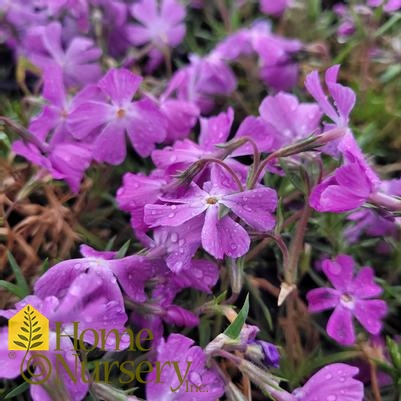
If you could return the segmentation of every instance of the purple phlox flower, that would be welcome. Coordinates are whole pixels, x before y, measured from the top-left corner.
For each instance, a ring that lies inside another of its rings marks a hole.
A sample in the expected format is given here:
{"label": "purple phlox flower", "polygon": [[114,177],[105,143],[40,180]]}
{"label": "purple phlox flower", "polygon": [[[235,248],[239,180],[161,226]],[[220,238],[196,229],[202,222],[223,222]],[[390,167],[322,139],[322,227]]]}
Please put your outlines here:
{"label": "purple phlox flower", "polygon": [[355,104],[356,97],[354,92],[349,88],[337,83],[337,78],[340,66],[335,65],[327,69],[325,76],[326,85],[333,102],[330,102],[324,91],[320,82],[318,72],[314,71],[307,75],[305,82],[305,86],[310,94],[314,97],[324,114],[329,117],[332,123],[324,122],[324,131],[330,130],[336,127],[345,129],[345,133],[342,138],[333,141],[322,148],[323,151],[333,156],[338,157],[340,153],[350,160],[351,157],[358,159],[370,177],[371,181],[378,180],[377,176],[369,167],[361,150],[348,126],[349,122],[349,116]]}
{"label": "purple phlox flower", "polygon": [[382,320],[387,312],[387,306],[385,301],[371,298],[379,296],[382,292],[382,288],[374,282],[374,273],[371,267],[364,267],[353,277],[354,263],[353,258],[347,255],[339,255],[333,260],[325,260],[323,263],[323,271],[335,288],[319,288],[309,291],[307,295],[310,312],[320,312],[329,309],[335,308],[329,320],[326,328],[328,335],[343,345],[352,345],[355,341],[355,332],[352,320],[353,315],[369,333],[375,335],[379,334],[382,328]]}
{"label": "purple phlox flower", "polygon": [[292,143],[302,139],[312,134],[316,134],[320,132],[319,126],[322,115],[318,105],[311,103],[299,103],[296,96],[282,92],[272,96],[267,96],[262,102],[259,108],[259,112],[262,118],[268,126],[270,136],[274,138],[274,148],[277,149],[281,147]]}
{"label": "purple phlox flower", "polygon": [[[206,368],[206,357],[202,349],[198,346],[194,346],[194,341],[180,334],[171,334],[167,340],[162,339],[157,348],[157,361],[162,364],[168,361],[177,361],[181,372],[187,372],[186,379],[189,385],[193,385],[198,387],[202,386],[203,392],[197,392],[196,400],[203,401],[213,401],[224,395],[224,382],[214,370]],[[147,377],[146,396],[147,401],[158,401],[162,400],[177,401],[189,401],[193,399],[193,393],[186,391],[185,382],[181,387],[174,369],[164,369],[161,374],[161,378],[160,383],[156,382],[156,373],[154,369]],[[173,393],[171,388],[176,389]]]}
{"label": "purple phlox flower", "polygon": [[395,218],[391,213],[378,211],[369,209],[355,211],[346,218],[354,223],[354,224],[344,230],[344,235],[349,243],[356,243],[364,233],[370,237],[377,237],[382,238],[388,236],[396,238],[399,232],[399,227],[401,222],[399,218]]}
{"label": "purple phlox flower", "polygon": [[303,46],[301,42],[297,40],[284,38],[272,33],[270,23],[266,21],[257,21],[250,29],[242,29],[230,35],[219,44],[215,48],[212,53],[217,58],[225,60],[234,60],[243,55],[248,56],[255,54],[259,57],[259,74],[261,78],[268,85],[277,90],[288,90],[293,87],[296,83],[298,75],[298,68],[297,64],[293,59],[293,55],[300,51]]}
{"label": "purple phlox flower", "polygon": [[123,184],[118,190],[116,196],[117,203],[121,209],[131,214],[131,225],[135,230],[146,231],[148,226],[143,219],[145,205],[151,203],[156,203],[161,195],[163,194],[163,188],[166,186],[167,182],[164,178],[159,178],[157,172],[155,172],[148,177],[142,174],[125,173],[123,177]]}
{"label": "purple phlox flower", "polygon": [[152,290],[151,295],[146,303],[139,305],[131,315],[131,320],[137,327],[144,328],[151,328],[154,335],[153,341],[157,343],[163,334],[163,321],[170,325],[174,325],[182,327],[196,327],[199,323],[199,319],[197,315],[181,306],[174,303],[177,294],[186,288],[192,288],[211,294],[211,290],[218,280],[219,274],[218,268],[216,264],[205,260],[191,260],[186,268],[176,272],[168,269],[166,266],[162,269],[154,276],[152,281],[157,284]]}
{"label": "purple phlox flower", "polygon": [[12,149],[15,153],[24,157],[33,163],[41,167],[45,170],[49,172],[54,179],[60,179],[66,181],[74,193],[78,193],[79,189],[79,185],[81,181],[85,171],[90,165],[92,154],[88,147],[77,142],[67,143],[59,143],[55,145],[44,154],[34,144],[27,144],[22,141],[17,141],[13,143]]}
{"label": "purple phlox flower", "polygon": [[[32,26],[45,24],[48,18],[47,9],[43,8],[39,10],[35,9],[35,5],[31,2],[28,3],[24,0],[2,0],[0,3],[0,13],[5,24],[3,24],[2,29],[4,29],[8,23],[13,29],[7,29],[6,34],[6,43],[12,48],[19,49],[20,44],[19,40],[28,28]],[[16,36],[16,32],[18,32],[19,36]]]}
{"label": "purple phlox flower", "polygon": [[325,179],[312,190],[309,201],[311,206],[316,210],[320,212],[334,212],[339,213],[355,209],[363,205],[368,200],[370,196],[376,192],[377,182],[372,180],[368,175],[366,170],[360,161],[356,159],[353,162],[349,162],[335,170],[334,174]]}
{"label": "purple phlox flower", "polygon": [[54,179],[64,179],[76,194],[79,190],[79,186],[85,171],[90,165],[92,158],[91,144],[76,141],[69,130],[67,122],[71,108],[77,107],[88,99],[97,96],[99,91],[95,86],[89,85],[79,92],[71,99],[67,97],[63,81],[61,68],[55,64],[51,64],[44,69],[44,84],[42,96],[47,101],[40,114],[32,119],[28,129],[35,139],[34,143],[26,143],[17,140],[13,145],[13,151],[48,171]]}
{"label": "purple phlox flower", "polygon": [[208,113],[213,109],[214,103],[213,97],[220,95],[226,96],[232,93],[235,89],[237,84],[235,76],[232,70],[220,56],[220,55],[212,53],[202,58],[194,54],[189,57],[191,63],[183,67],[176,72],[170,81],[168,90],[172,93],[175,92],[177,99],[188,102],[197,106],[202,113]]}
{"label": "purple phlox flower", "polygon": [[190,269],[191,269],[191,261],[197,250],[201,244],[201,234],[203,223],[201,215],[184,223],[176,227],[159,227],[154,229],[153,234],[154,239],[149,245],[151,254],[155,252],[155,251],[162,254],[167,265],[170,270],[176,273]]}
{"label": "purple phlox flower", "polygon": [[367,4],[372,7],[378,7],[382,5],[385,12],[391,12],[399,10],[401,7],[401,0],[367,0]]}
{"label": "purple phlox flower", "polygon": [[[158,168],[165,170],[167,174],[171,176],[190,167],[194,163],[202,159],[211,158],[216,158],[220,160],[222,153],[226,152],[221,150],[216,146],[225,143],[228,139],[234,118],[233,110],[230,107],[226,112],[222,112],[215,116],[207,118],[200,118],[200,133],[198,143],[195,143],[188,139],[181,141],[176,141],[174,145],[160,150],[155,150],[152,154],[152,160]],[[255,140],[260,147],[260,151],[270,150],[272,146],[272,138],[269,134],[265,124],[261,118],[248,116],[241,124],[233,139],[237,139],[247,136]],[[210,163],[207,170],[214,181],[219,181],[223,186],[236,188],[236,185],[231,176],[226,170],[216,163]],[[224,161],[227,166],[236,173],[241,182],[245,182],[248,172],[248,167],[231,157],[226,157]],[[248,155],[253,153],[253,149],[249,144],[245,144],[231,154],[231,156],[235,156]],[[207,175],[203,171],[199,178]]]}
{"label": "purple phlox flower", "polygon": [[243,226],[236,222],[227,214],[219,216],[222,207],[226,207],[250,226],[259,231],[268,231],[274,227],[275,220],[271,213],[275,210],[277,203],[277,196],[274,190],[264,187],[238,193],[234,193],[223,187],[217,187],[207,182],[202,190],[197,184],[192,183],[185,195],[180,198],[164,198],[160,200],[169,202],[169,204],[145,205],[145,222],[152,227],[163,226],[179,226],[197,216],[202,215],[204,219],[201,236],[202,246],[209,253],[220,260],[226,255],[232,257],[240,257],[248,251],[250,243],[250,238]]}
{"label": "purple phlox flower", "polygon": [[313,189],[310,198],[310,203],[312,207],[319,211],[323,211],[342,212],[352,210],[360,206],[368,200],[376,203],[377,198],[381,198],[380,185],[380,179],[370,166],[350,130],[348,130],[338,144],[338,148],[344,157],[344,165],[335,170],[334,174],[326,178]]}
{"label": "purple phlox flower", "polygon": [[105,96],[103,101],[94,100],[82,104],[70,114],[69,123],[70,130],[77,139],[83,139],[93,132],[95,136],[93,154],[97,161],[104,161],[114,165],[122,163],[126,155],[125,133],[126,131],[134,148],[140,156],[145,157],[149,155],[155,147],[155,143],[161,143],[165,138],[165,119],[154,102],[146,97],[138,101],[131,102],[133,96],[137,91],[142,80],[140,76],[136,75],[125,69],[110,69],[97,85]]}
{"label": "purple phlox flower", "polygon": [[140,0],[131,6],[131,12],[133,16],[141,24],[131,24],[128,28],[128,39],[135,45],[143,45],[150,42],[154,47],[150,51],[150,62],[147,69],[151,71],[159,65],[163,57],[163,49],[167,47],[175,47],[179,45],[185,36],[186,28],[183,22],[185,15],[185,7],[176,0]]}
{"label": "purple phlox flower", "polygon": [[169,277],[170,285],[174,287],[178,290],[189,288],[197,289],[206,293],[211,293],[212,287],[216,284],[219,277],[219,270],[217,265],[211,261],[198,259],[193,259],[188,267],[179,271],[169,273]]}
{"label": "purple phlox flower", "polygon": [[326,70],[325,77],[326,86],[333,100],[333,105],[328,99],[324,92],[319,79],[319,75],[317,71],[314,71],[308,74],[305,81],[305,87],[317,102],[324,114],[328,116],[333,123],[334,124],[325,124],[326,130],[334,128],[336,126],[342,128],[348,128],[349,118],[351,111],[355,104],[356,97],[353,90],[338,83],[337,82],[337,78],[340,67],[340,65],[334,65]]}
{"label": "purple phlox flower", "polygon": [[262,80],[269,86],[278,91],[286,91],[292,88],[296,84],[298,76],[298,67],[297,62],[293,60],[293,55],[297,53],[303,48],[303,44],[298,40],[285,38],[271,33],[270,25],[263,21],[259,21],[252,27],[251,32],[252,47],[259,57],[260,70],[259,74]]}
{"label": "purple phlox flower", "polygon": [[152,154],[152,159],[156,166],[161,169],[166,170],[168,174],[173,174],[180,170],[184,170],[194,163],[203,158],[209,157],[213,157],[217,149],[215,145],[225,143],[229,135],[234,118],[234,113],[232,108],[228,108],[227,112],[222,112],[216,116],[208,118],[200,118],[201,131],[199,137],[199,144],[195,143],[190,140],[178,141],[171,147],[166,147],[161,150],[155,150]]}
{"label": "purple phlox flower", "polygon": [[159,98],[159,106],[167,121],[166,136],[166,142],[172,142],[187,137],[190,131],[195,125],[198,120],[200,113],[199,107],[194,103],[184,100],[174,98],[173,93],[177,88],[169,84],[164,93]]}
{"label": "purple phlox flower", "polygon": [[[380,209],[376,210],[368,209],[363,210],[359,210],[352,213],[346,218],[349,220],[355,222],[355,224],[344,231],[345,238],[351,243],[353,243],[357,241],[364,232],[369,236],[378,237],[392,236],[396,238],[399,232],[399,227],[401,223],[400,218],[385,210]],[[382,181],[380,185],[380,189],[384,194],[400,196],[401,194],[401,179],[394,179],[392,180]]]}
{"label": "purple phlox flower", "polygon": [[260,0],[260,9],[263,13],[277,17],[281,16],[287,8],[291,5],[292,1],[293,0]]}
{"label": "purple phlox flower", "polygon": [[51,64],[44,68],[43,77],[44,82],[42,96],[47,101],[40,114],[32,119],[28,129],[37,137],[41,140],[46,141],[50,146],[62,142],[75,142],[67,123],[71,110],[78,107],[85,102],[96,98],[101,99],[100,90],[94,85],[87,85],[72,98],[68,96],[63,80],[63,73],[61,67],[55,64]]}
{"label": "purple phlox flower", "polygon": [[104,32],[108,52],[113,57],[118,58],[126,55],[127,50],[132,46],[128,38],[128,25],[127,21],[129,16],[129,5],[125,2],[118,0],[91,0],[91,3],[102,10],[101,14],[102,18],[102,26],[108,29]]}
{"label": "purple phlox flower", "polygon": [[[44,379],[48,371],[50,375],[46,381],[46,385],[30,385],[30,392],[31,396],[34,401],[49,401],[53,400],[52,394],[53,390],[60,398],[60,393],[67,399],[74,401],[81,401],[85,396],[89,388],[89,384],[82,381],[81,363],[76,363],[76,353],[72,341],[64,335],[58,339],[55,330],[55,322],[59,320],[59,300],[55,297],[48,297],[41,299],[36,296],[28,296],[15,305],[15,309],[5,310],[0,310],[0,315],[8,319],[12,317],[19,311],[29,304],[49,319],[49,350],[56,350],[59,343],[59,351],[39,351],[43,357],[39,356],[34,352],[28,352],[26,356],[23,371],[27,369],[28,363],[39,362],[43,363],[42,367],[39,365],[35,366],[34,373],[38,380]],[[25,351],[14,351],[15,358],[9,358],[8,341],[8,330],[5,328],[0,328],[0,358],[2,365],[1,377],[12,379],[18,377],[21,373],[20,369],[23,362]],[[65,369],[60,369],[56,379],[55,370],[51,368],[57,365],[56,355],[60,355],[64,357],[68,367],[73,372],[77,371],[76,382],[73,382]],[[73,313],[70,315],[71,321],[77,320]],[[65,333],[64,328],[61,330]]]}
{"label": "purple phlox flower", "polygon": [[[146,281],[153,277],[160,267],[157,261],[134,255],[119,259],[110,259],[113,255],[109,253],[96,253],[88,247],[83,247],[81,250],[85,257],[61,262],[49,269],[36,283],[34,287],[35,294],[41,297],[55,296],[64,301],[58,312],[60,316],[64,312],[66,322],[71,322],[71,313],[79,317],[81,331],[90,327],[98,330],[109,327],[124,330],[124,325],[127,319],[125,311],[123,298],[119,283],[131,300],[140,303],[146,301],[145,286]],[[93,333],[87,333],[89,339]]]}
{"label": "purple phlox flower", "polygon": [[344,4],[336,4],[333,8],[334,13],[338,16],[339,20],[339,25],[337,29],[338,40],[343,43],[352,35],[353,35],[356,29],[355,24],[354,17],[349,7]]}
{"label": "purple phlox flower", "polygon": [[86,84],[94,82],[100,78],[101,72],[100,65],[97,63],[102,51],[96,47],[91,39],[84,37],[75,36],[64,50],[62,42],[62,25],[58,22],[52,22],[48,25],[29,28],[24,41],[30,45],[26,50],[27,56],[33,63],[44,70],[49,64],[56,63],[62,68],[64,75],[64,79],[67,86],[75,85],[82,86]]}
{"label": "purple phlox flower", "polygon": [[282,389],[282,391],[272,388],[270,392],[277,401],[331,401],[362,401],[364,397],[364,390],[363,383],[353,377],[357,375],[359,369],[353,366],[341,363],[336,363],[325,366],[316,373],[301,387],[296,389],[290,394]]}

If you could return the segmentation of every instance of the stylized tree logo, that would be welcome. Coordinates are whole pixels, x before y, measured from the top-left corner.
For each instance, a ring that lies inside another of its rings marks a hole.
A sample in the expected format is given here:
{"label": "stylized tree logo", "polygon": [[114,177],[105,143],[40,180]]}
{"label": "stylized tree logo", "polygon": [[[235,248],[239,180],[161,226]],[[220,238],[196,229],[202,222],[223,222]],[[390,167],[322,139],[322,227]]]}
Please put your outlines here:
{"label": "stylized tree logo", "polygon": [[36,348],[43,344],[43,341],[37,341],[44,335],[41,332],[41,328],[38,324],[39,322],[35,313],[36,311],[28,305],[26,310],[24,312],[24,316],[23,325],[20,329],[25,333],[23,334],[17,334],[22,341],[12,341],[17,345],[24,348],[28,351],[32,349]]}
{"label": "stylized tree logo", "polygon": [[37,351],[49,350],[49,320],[29,304],[9,320],[8,329],[8,334],[9,350],[15,350],[24,351],[25,353],[22,359],[20,367],[20,372],[25,381],[31,384],[43,384],[49,379],[51,372],[51,363],[46,354],[42,354]]}
{"label": "stylized tree logo", "polygon": [[45,350],[49,350],[49,323],[47,318],[30,305],[28,305],[20,311],[13,317],[9,321],[9,350],[23,350],[26,352],[30,351]]}

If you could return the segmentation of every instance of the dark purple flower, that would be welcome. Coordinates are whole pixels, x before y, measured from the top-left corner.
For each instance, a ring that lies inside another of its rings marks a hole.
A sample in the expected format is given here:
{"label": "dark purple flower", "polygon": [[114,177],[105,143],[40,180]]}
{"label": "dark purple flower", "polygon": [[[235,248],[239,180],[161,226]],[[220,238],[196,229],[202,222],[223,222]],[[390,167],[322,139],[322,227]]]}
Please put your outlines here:
{"label": "dark purple flower", "polygon": [[374,282],[374,271],[369,267],[363,267],[353,278],[354,260],[349,255],[341,255],[332,260],[325,260],[323,263],[323,271],[335,288],[320,288],[309,291],[307,295],[310,312],[320,312],[329,309],[335,308],[327,324],[327,334],[342,345],[352,345],[355,341],[355,332],[352,321],[353,315],[368,332],[375,335],[379,334],[382,328],[382,320],[387,312],[387,306],[384,300],[370,299],[378,296],[382,293],[382,288]]}
{"label": "dark purple flower", "polygon": [[155,147],[155,143],[160,143],[165,139],[166,133],[165,129],[166,123],[156,104],[148,98],[132,102],[132,97],[137,91],[142,80],[140,76],[136,75],[125,69],[110,69],[97,85],[104,94],[104,100],[93,100],[82,104],[71,113],[69,120],[69,127],[75,138],[83,140],[93,132],[95,136],[93,152],[94,158],[98,161],[103,161],[113,164],[120,164],[125,159],[126,153],[125,133],[127,132],[133,146],[140,156],[145,157],[149,155]]}

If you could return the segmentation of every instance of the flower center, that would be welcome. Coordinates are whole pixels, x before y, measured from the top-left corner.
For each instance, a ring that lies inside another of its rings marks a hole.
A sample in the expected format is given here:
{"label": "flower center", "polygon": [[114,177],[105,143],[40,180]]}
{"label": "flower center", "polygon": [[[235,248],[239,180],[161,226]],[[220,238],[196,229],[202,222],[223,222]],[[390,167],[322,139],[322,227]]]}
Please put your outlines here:
{"label": "flower center", "polygon": [[341,299],[343,302],[348,303],[353,302],[353,297],[351,295],[347,294],[343,294],[342,296],[341,294]]}
{"label": "flower center", "polygon": [[125,110],[120,108],[116,113],[116,114],[118,118],[122,118],[124,117],[126,113]]}
{"label": "flower center", "polygon": [[351,309],[351,311],[354,307],[354,298],[352,295],[345,293],[341,295],[341,301],[342,305],[348,309]]}
{"label": "flower center", "polygon": [[210,197],[206,199],[206,203],[210,205],[213,205],[217,203],[218,201],[218,199],[214,197]]}

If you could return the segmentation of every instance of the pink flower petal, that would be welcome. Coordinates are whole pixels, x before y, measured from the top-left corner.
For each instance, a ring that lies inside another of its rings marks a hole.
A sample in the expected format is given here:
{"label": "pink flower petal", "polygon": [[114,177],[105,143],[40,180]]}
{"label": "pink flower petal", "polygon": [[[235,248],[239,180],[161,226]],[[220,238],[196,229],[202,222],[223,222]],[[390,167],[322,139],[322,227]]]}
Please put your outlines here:
{"label": "pink flower petal", "polygon": [[328,335],[334,339],[342,345],[351,345],[355,343],[355,333],[352,321],[352,313],[350,309],[343,307],[340,303],[335,309],[329,320],[326,328]]}

